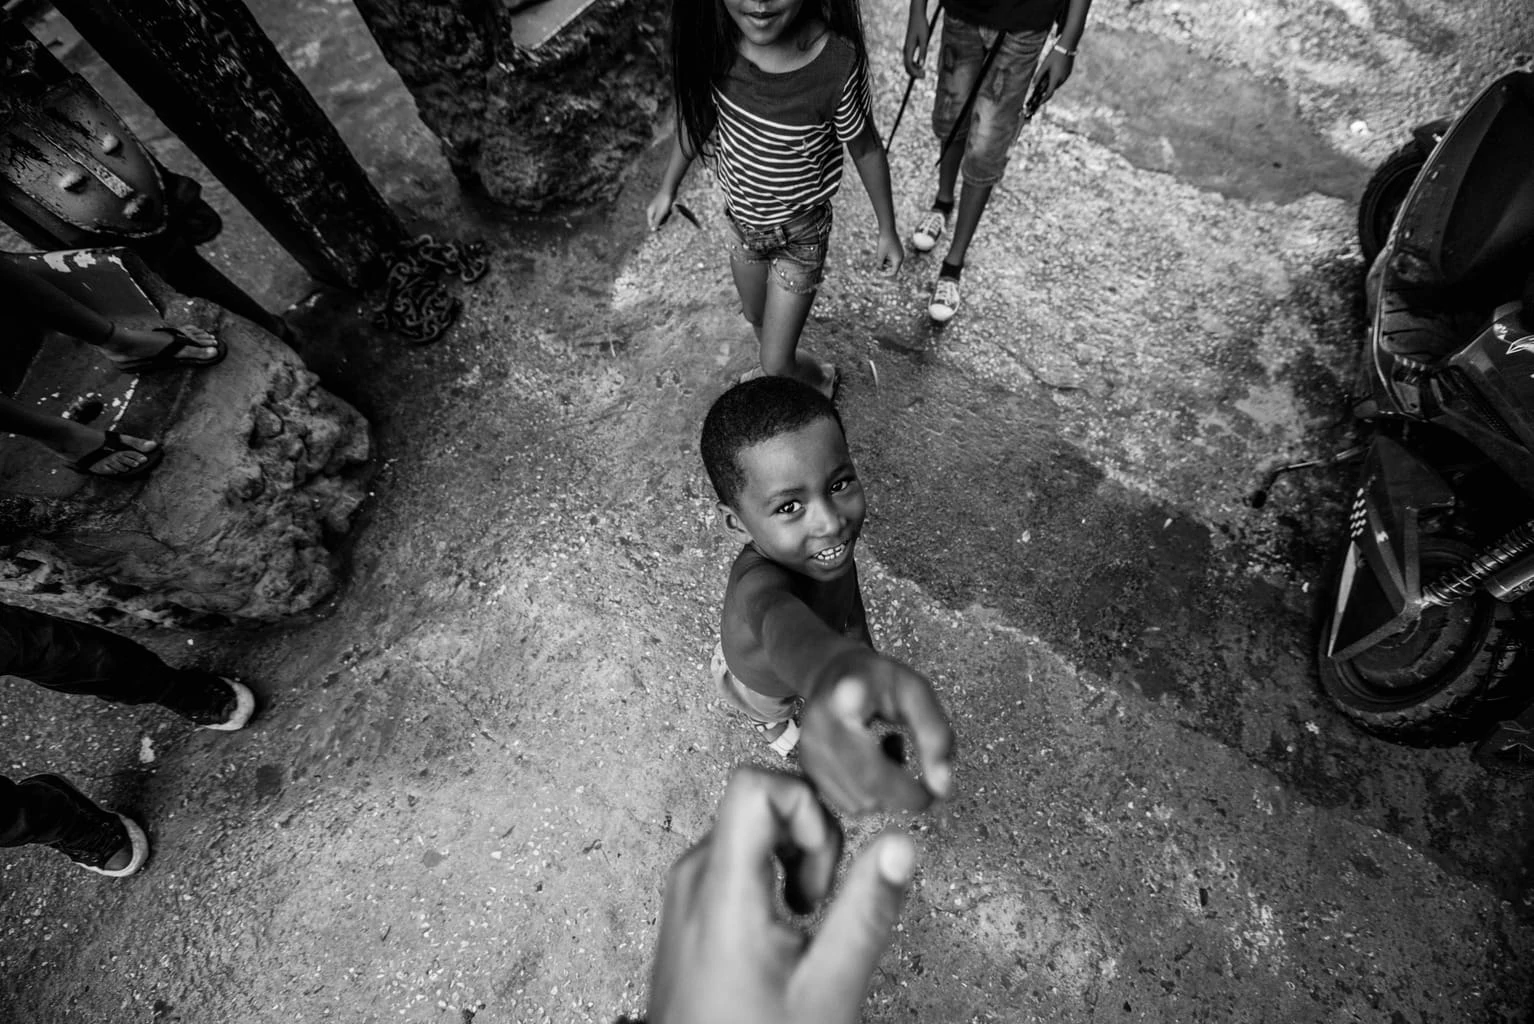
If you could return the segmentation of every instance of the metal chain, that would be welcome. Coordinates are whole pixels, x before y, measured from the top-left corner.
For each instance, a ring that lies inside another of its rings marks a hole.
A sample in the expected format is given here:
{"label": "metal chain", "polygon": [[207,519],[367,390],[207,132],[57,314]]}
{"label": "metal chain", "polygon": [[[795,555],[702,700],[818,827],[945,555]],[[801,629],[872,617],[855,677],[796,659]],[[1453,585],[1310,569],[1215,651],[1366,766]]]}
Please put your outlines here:
{"label": "metal chain", "polygon": [[463,283],[473,283],[484,276],[490,267],[483,242],[438,242],[428,233],[402,245],[395,255],[388,272],[384,299],[374,314],[374,323],[401,336],[411,345],[424,345],[438,340],[453,323],[461,309],[461,301],[449,293],[446,280],[454,275]]}

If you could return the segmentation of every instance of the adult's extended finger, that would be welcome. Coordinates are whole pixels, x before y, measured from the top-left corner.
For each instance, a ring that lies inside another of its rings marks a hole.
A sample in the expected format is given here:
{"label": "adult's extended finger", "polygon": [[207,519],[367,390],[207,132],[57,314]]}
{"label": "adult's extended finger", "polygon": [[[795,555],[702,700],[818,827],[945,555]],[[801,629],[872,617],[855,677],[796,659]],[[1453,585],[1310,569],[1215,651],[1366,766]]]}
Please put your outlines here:
{"label": "adult's extended finger", "polygon": [[848,872],[845,885],[827,912],[823,925],[799,963],[790,984],[790,1005],[801,1011],[802,1019],[832,1024],[857,1021],[871,973],[889,943],[915,871],[916,851],[910,837],[898,831],[882,834],[860,854]]}
{"label": "adult's extended finger", "polygon": [[710,876],[707,882],[710,892],[763,924],[772,916],[772,858],[778,854],[791,874],[790,890],[805,901],[818,902],[829,891],[840,850],[840,836],[808,784],[801,779],[748,766],[735,768],[721,801],[711,842]]}
{"label": "adult's extended finger", "polygon": [[952,792],[952,763],[956,742],[956,737],[944,710],[929,686],[907,677],[898,684],[896,696],[900,721],[912,732],[915,740],[926,786],[936,797],[945,798]]}

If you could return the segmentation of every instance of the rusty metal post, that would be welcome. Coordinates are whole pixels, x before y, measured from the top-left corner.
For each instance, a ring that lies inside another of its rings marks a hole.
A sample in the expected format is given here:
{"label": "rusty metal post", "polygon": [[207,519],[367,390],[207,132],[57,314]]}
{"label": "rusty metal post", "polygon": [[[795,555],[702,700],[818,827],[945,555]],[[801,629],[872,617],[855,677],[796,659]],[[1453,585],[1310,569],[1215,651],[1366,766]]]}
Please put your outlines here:
{"label": "rusty metal post", "polygon": [[335,128],[240,0],[55,0],[57,9],[229,190],[316,279],[360,291],[381,283],[388,257],[406,241],[404,228],[339,136]]}

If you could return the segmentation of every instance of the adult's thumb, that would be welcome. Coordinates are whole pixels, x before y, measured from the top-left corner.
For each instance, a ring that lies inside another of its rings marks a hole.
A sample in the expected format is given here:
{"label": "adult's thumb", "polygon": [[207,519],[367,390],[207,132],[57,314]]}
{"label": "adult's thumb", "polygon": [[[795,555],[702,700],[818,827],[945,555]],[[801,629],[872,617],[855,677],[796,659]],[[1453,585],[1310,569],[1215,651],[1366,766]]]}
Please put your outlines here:
{"label": "adult's thumb", "polygon": [[917,855],[912,839],[900,831],[884,832],[860,854],[848,872],[844,887],[828,911],[821,929],[804,954],[792,980],[792,1005],[803,1014],[802,1019],[833,1024],[856,1024],[872,972],[891,939],[915,871]]}

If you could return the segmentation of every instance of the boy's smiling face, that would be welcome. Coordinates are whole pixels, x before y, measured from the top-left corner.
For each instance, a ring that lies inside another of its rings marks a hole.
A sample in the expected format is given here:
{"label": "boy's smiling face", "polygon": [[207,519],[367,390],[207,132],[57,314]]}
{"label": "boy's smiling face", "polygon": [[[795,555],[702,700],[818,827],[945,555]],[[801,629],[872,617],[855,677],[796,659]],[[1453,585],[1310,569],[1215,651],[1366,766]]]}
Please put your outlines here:
{"label": "boy's smiling face", "polygon": [[853,564],[853,549],[866,515],[865,499],[841,427],[831,418],[820,418],[800,428],[738,451],[736,458],[746,481],[732,505],[719,504],[726,528],[746,542],[753,544],[764,557],[813,579],[826,581],[844,576]]}

